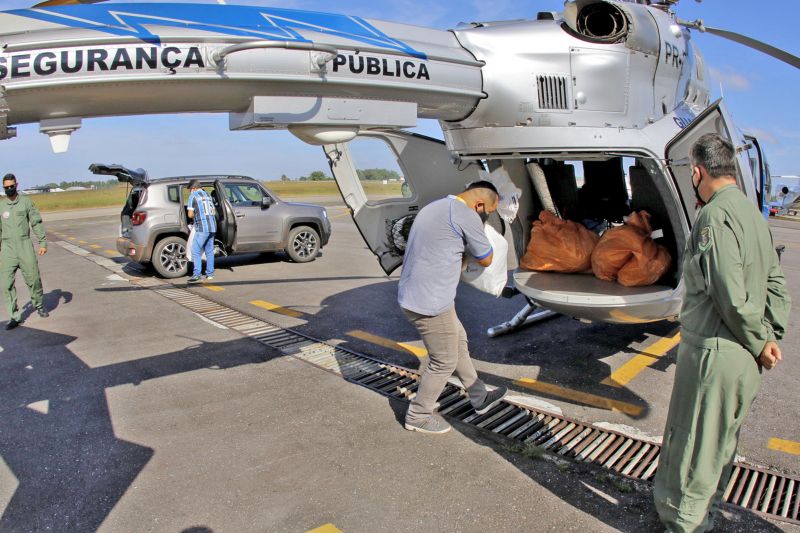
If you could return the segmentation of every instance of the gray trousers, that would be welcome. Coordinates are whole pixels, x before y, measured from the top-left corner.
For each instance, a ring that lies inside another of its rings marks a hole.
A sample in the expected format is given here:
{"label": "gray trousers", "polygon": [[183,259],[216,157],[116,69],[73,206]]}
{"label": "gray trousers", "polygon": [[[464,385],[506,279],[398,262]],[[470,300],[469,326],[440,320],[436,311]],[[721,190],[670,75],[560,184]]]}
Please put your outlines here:
{"label": "gray trousers", "polygon": [[405,309],[403,311],[418,331],[428,352],[428,363],[422,371],[420,383],[416,395],[411,401],[406,416],[407,422],[424,420],[431,416],[437,401],[447,383],[448,378],[454,373],[465,387],[473,406],[480,405],[485,400],[487,392],[485,384],[479,379],[469,356],[466,333],[453,307],[441,314],[434,316],[421,315]]}

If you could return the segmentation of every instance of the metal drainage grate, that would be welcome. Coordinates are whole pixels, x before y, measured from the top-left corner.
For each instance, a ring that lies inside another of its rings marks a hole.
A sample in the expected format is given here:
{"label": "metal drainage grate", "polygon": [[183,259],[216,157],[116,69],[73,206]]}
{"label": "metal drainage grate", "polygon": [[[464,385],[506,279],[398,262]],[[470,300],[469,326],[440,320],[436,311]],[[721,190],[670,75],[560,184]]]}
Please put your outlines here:
{"label": "metal drainage grate", "polygon": [[[660,445],[547,412],[505,401],[483,415],[475,413],[463,388],[448,383],[439,400],[439,412],[443,415],[526,444],[532,444],[561,456],[607,468],[621,475],[645,481],[652,480],[658,464]],[[212,321],[241,332],[265,345],[334,373],[386,396],[407,400],[414,397],[420,375],[413,370],[381,361],[373,357],[326,343],[235,310],[183,289],[174,288],[156,289],[156,292]],[[724,494],[724,501],[753,511],[770,518],[798,524],[800,478],[785,475],[737,463]]]}

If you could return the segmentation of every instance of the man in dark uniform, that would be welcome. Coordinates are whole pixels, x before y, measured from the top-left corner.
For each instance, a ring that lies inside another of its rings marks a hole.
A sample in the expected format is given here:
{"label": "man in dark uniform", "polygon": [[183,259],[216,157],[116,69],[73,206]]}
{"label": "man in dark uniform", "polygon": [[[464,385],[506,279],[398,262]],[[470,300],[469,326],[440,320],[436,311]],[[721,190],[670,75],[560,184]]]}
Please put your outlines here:
{"label": "man in dark uniform", "polygon": [[654,498],[659,515],[668,531],[685,532],[708,531],[713,528],[714,517],[732,470],[740,428],[759,389],[761,368],[772,369],[783,358],[777,342],[784,334],[791,304],[768,225],[755,205],[737,188],[734,146],[717,134],[705,134],[691,149],[692,179],[698,201],[702,204],[684,254],[682,276],[685,292],[681,314],[681,338],[674,384],[655,483]]}
{"label": "man in dark uniform", "polygon": [[50,316],[43,305],[43,290],[35,252],[30,237],[31,228],[39,241],[39,255],[44,255],[47,250],[45,231],[39,211],[29,197],[18,195],[16,177],[12,174],[6,174],[3,179],[3,185],[6,197],[0,200],[0,279],[5,305],[10,318],[6,326],[8,330],[15,328],[21,323],[21,317],[17,304],[15,281],[16,270],[20,269],[30,292],[32,303],[41,317]]}

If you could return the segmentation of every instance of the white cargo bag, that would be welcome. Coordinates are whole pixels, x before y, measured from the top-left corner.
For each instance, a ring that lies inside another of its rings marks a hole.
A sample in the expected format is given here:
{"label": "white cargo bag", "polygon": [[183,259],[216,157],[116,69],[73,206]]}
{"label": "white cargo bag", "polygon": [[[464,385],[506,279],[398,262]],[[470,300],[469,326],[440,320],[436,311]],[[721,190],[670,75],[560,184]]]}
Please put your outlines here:
{"label": "white cargo bag", "polygon": [[500,216],[507,224],[511,224],[516,217],[519,209],[519,201],[523,192],[514,184],[505,168],[501,166],[489,173],[483,171],[479,171],[479,176],[481,180],[485,180],[491,182],[497,190],[500,196],[497,212]]}
{"label": "white cargo bag", "polygon": [[461,280],[479,290],[498,297],[506,285],[508,277],[507,270],[507,260],[508,244],[505,238],[501,235],[491,226],[485,224],[484,231],[492,246],[493,252],[493,260],[489,267],[483,267],[472,260],[468,260],[466,268],[462,273]]}
{"label": "white cargo bag", "polygon": [[[190,225],[190,231],[186,247],[186,257],[189,262],[193,262],[192,255],[192,244],[194,240],[195,236],[195,232],[194,225]],[[201,261],[205,256],[205,252],[203,249],[201,252]]]}

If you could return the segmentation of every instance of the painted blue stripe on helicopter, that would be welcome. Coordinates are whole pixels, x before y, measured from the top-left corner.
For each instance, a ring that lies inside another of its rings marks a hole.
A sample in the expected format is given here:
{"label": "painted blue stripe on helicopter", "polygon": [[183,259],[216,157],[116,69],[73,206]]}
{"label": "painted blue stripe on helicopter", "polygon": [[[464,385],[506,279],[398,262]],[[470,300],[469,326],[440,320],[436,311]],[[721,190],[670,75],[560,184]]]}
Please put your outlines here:
{"label": "painted blue stripe on helicopter", "polygon": [[425,54],[396,39],[390,37],[359,17],[328,13],[275,8],[205,4],[127,4],[57,6],[44,8],[11,10],[6,13],[62,25],[68,27],[94,30],[114,35],[136,37],[146,42],[160,44],[160,38],[145,27],[145,24],[201,30],[227,35],[252,37],[258,39],[303,42],[312,42],[297,32],[303,30],[344,38],[372,46],[400,51],[421,59],[428,59]]}

